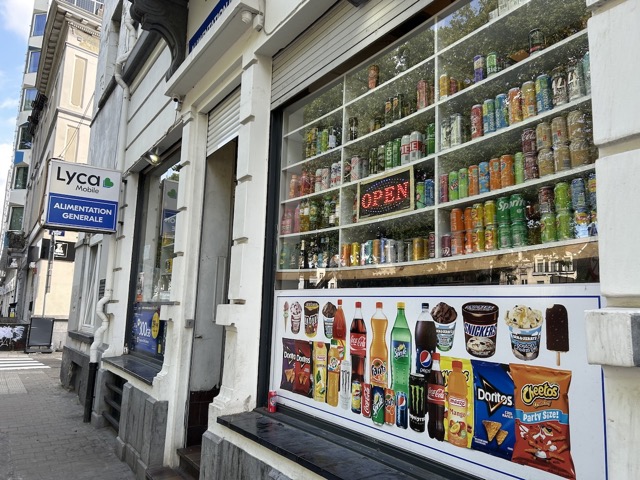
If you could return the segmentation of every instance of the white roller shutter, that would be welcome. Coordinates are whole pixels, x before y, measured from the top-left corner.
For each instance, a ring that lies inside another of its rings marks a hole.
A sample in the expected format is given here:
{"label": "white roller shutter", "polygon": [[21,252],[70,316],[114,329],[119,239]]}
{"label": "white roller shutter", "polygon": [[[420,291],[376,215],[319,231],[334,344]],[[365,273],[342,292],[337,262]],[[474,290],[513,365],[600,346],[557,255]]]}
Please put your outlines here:
{"label": "white roller shutter", "polygon": [[239,130],[240,88],[238,88],[213,109],[208,116],[207,145],[207,156],[223,146],[238,135]]}
{"label": "white roller shutter", "polygon": [[357,52],[371,44],[423,8],[430,4],[434,0],[371,0],[362,6],[357,8],[344,0],[336,5],[305,32],[275,57],[273,63],[272,108],[277,107],[351,57]]}

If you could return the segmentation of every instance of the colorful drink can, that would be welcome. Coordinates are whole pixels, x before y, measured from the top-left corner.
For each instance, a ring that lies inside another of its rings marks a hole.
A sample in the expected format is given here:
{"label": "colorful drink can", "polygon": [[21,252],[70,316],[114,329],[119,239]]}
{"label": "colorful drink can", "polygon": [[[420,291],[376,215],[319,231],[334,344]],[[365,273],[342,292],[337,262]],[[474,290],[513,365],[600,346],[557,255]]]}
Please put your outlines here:
{"label": "colorful drink can", "polygon": [[412,239],[412,260],[414,261],[425,260],[424,247],[424,239],[421,237],[417,237]]}
{"label": "colorful drink can", "polygon": [[393,139],[393,143],[392,158],[393,166],[396,167],[400,166],[401,164],[402,139],[401,137]]}
{"label": "colorful drink can", "polygon": [[474,77],[474,84],[486,78],[486,61],[484,55],[477,55],[473,57]]}
{"label": "colorful drink can", "polygon": [[436,240],[435,231],[434,233],[433,231],[428,233],[428,239],[427,243],[428,251],[428,258],[435,258],[435,250]]}
{"label": "colorful drink can", "polygon": [[453,78],[455,77],[450,77],[449,82],[449,95],[452,95],[456,93],[460,90],[460,84],[457,79]]}
{"label": "colorful drink can", "polygon": [[535,130],[531,128],[523,129],[521,136],[522,150],[525,155],[529,153],[537,153],[536,139],[536,135]]}
{"label": "colorful drink can", "polygon": [[405,99],[404,94],[400,93],[396,93],[393,98],[392,111],[393,119],[394,121],[399,120],[403,118],[403,110],[405,110]]}
{"label": "colorful drink can", "polygon": [[377,157],[378,158],[377,165],[377,173],[379,173],[384,172],[386,163],[386,148],[385,144],[382,144],[378,146]]}
{"label": "colorful drink can", "polygon": [[490,169],[489,162],[482,162],[478,164],[479,178],[479,193],[486,193],[490,191]]}
{"label": "colorful drink can", "polygon": [[508,225],[511,223],[510,214],[510,202],[509,197],[498,197],[496,203],[496,220],[499,225]]}
{"label": "colorful drink can", "polygon": [[426,80],[422,79],[418,81],[417,85],[416,104],[416,108],[419,110],[425,108],[429,105],[429,86]]}
{"label": "colorful drink can", "polygon": [[417,160],[422,157],[423,147],[423,136],[421,132],[417,131],[413,131],[410,136],[410,161],[412,162]]}
{"label": "colorful drink can", "polygon": [[509,200],[510,219],[512,223],[524,222],[526,221],[525,212],[525,207],[526,203],[522,194],[512,194]]}
{"label": "colorful drink can", "polygon": [[551,77],[551,81],[553,96],[553,105],[557,107],[564,104],[568,102],[568,94],[567,77],[566,72],[563,66],[559,66],[553,69]]}
{"label": "colorful drink can", "polygon": [[554,188],[550,186],[544,186],[539,188],[538,195],[538,199],[539,209],[541,213],[545,213],[554,212],[555,206],[554,192]]}
{"label": "colorful drink can", "polygon": [[471,230],[465,230],[464,235],[464,252],[465,254],[469,254],[473,253],[473,231]]}
{"label": "colorful drink can", "polygon": [[433,206],[435,203],[435,183],[433,179],[429,178],[424,181],[424,200],[425,206]]}
{"label": "colorful drink can", "polygon": [[453,233],[465,230],[464,220],[464,216],[462,208],[455,208],[451,210],[450,217],[450,229],[452,233]]}
{"label": "colorful drink can", "polygon": [[569,146],[565,145],[559,145],[554,147],[554,158],[555,168],[556,172],[564,171],[572,169],[570,151]]}
{"label": "colorful drink can", "polygon": [[561,211],[556,214],[556,234],[557,240],[567,240],[573,238],[573,230],[572,225],[573,215],[568,211]]}
{"label": "colorful drink can", "polygon": [[542,243],[548,243],[557,241],[556,234],[556,218],[555,213],[552,212],[542,213],[540,222],[541,230],[541,239]]}
{"label": "colorful drink can", "polygon": [[551,131],[551,125],[547,122],[540,122],[536,127],[536,146],[538,151],[544,148],[551,148],[553,139]]}
{"label": "colorful drink can", "polygon": [[371,390],[371,417],[374,424],[379,425],[383,425],[385,416],[385,389],[382,387],[376,385],[372,385]]}
{"label": "colorful drink can", "polygon": [[574,234],[575,238],[584,238],[589,236],[589,227],[590,223],[597,223],[597,217],[590,218],[589,211],[583,208],[581,208],[574,211]]}
{"label": "colorful drink can", "polygon": [[592,210],[596,210],[597,204],[597,196],[596,198],[597,191],[596,174],[592,172],[588,175],[587,187],[588,193],[589,205]]}
{"label": "colorful drink can", "polygon": [[449,173],[448,188],[449,186],[449,201],[459,200],[459,193],[458,188],[459,190],[458,171],[454,171]]}
{"label": "colorful drink can", "polygon": [[449,234],[443,234],[440,238],[441,257],[450,257],[451,255],[451,235]]}
{"label": "colorful drink can", "polygon": [[519,184],[524,183],[525,179],[525,157],[523,152],[517,152],[514,156],[514,176],[515,184]]}
{"label": "colorful drink can", "polygon": [[495,109],[496,129],[504,128],[509,126],[509,121],[508,96],[502,92],[501,94],[497,95],[494,101]]}
{"label": "colorful drink can", "polygon": [[380,239],[373,239],[372,242],[372,249],[371,258],[372,264],[377,264],[381,262],[382,254],[382,243]]}
{"label": "colorful drink can", "polygon": [[417,182],[415,186],[415,208],[418,209],[425,207],[425,186],[424,182]]}
{"label": "colorful drink can", "polygon": [[368,240],[361,244],[360,259],[360,265],[366,265],[373,264],[372,251],[372,240]]}
{"label": "colorful drink can", "polygon": [[450,80],[448,73],[444,73],[440,75],[439,80],[439,98],[442,99],[446,98],[449,94],[449,90]]}
{"label": "colorful drink can", "polygon": [[351,265],[351,245],[348,243],[344,243],[346,244],[342,244],[341,251],[341,266],[346,267],[352,266]]}
{"label": "colorful drink can", "polygon": [[516,222],[511,224],[511,231],[512,247],[520,247],[528,245],[528,231],[527,226],[525,222]]}
{"label": "colorful drink can", "polygon": [[552,119],[551,124],[551,128],[552,142],[554,147],[560,145],[566,145],[569,141],[567,119],[563,116],[557,116]]}
{"label": "colorful drink can", "polygon": [[495,103],[493,99],[486,99],[483,104],[483,131],[485,135],[489,133],[495,132],[496,128],[495,109]]}
{"label": "colorful drink can", "polygon": [[469,185],[468,168],[461,168],[458,172],[458,188],[459,198],[465,198],[469,196]]}
{"label": "colorful drink can", "polygon": [[538,164],[539,174],[542,177],[556,173],[555,172],[555,164],[553,151],[549,148],[543,148],[539,150],[537,160]]}
{"label": "colorful drink can", "polygon": [[491,52],[487,55],[486,60],[487,76],[490,76],[501,71],[503,67],[501,58],[498,56],[497,52]]}
{"label": "colorful drink can", "polygon": [[496,249],[496,229],[494,225],[489,225],[484,228],[485,238],[485,251],[492,251]]}
{"label": "colorful drink can", "polygon": [[464,211],[464,228],[466,231],[470,231],[474,229],[472,218],[472,207],[466,207]]}
{"label": "colorful drink can", "polygon": [[539,178],[540,175],[538,166],[537,157],[535,153],[529,153],[525,155],[525,181]]}
{"label": "colorful drink can", "polygon": [[449,118],[445,118],[441,120],[440,127],[440,150],[447,149],[451,147],[451,126]]}
{"label": "colorful drink can", "polygon": [[471,129],[471,138],[474,139],[483,136],[483,108],[481,104],[477,104],[472,106],[470,119]]}
{"label": "colorful drink can", "polygon": [[572,141],[580,139],[585,139],[588,137],[587,126],[587,119],[585,113],[579,110],[573,110],[568,113],[566,121],[568,140]]}
{"label": "colorful drink can", "polygon": [[361,407],[362,415],[366,418],[371,418],[372,410],[372,385],[369,383],[363,383],[361,393],[362,391],[361,398]]}
{"label": "colorful drink can", "polygon": [[523,120],[522,114],[521,95],[521,89],[517,87],[509,89],[508,96],[509,122],[509,125],[512,125]]}
{"label": "colorful drink can", "polygon": [[403,135],[401,139],[401,164],[404,165],[410,163],[410,145],[411,141],[410,139],[410,135]]}
{"label": "colorful drink can", "polygon": [[360,265],[360,243],[358,242],[353,242],[352,244],[351,242],[351,247],[350,258],[351,266],[356,266]]}
{"label": "colorful drink can", "polygon": [[585,95],[585,84],[582,66],[582,62],[578,60],[574,60],[567,66],[567,75],[568,97],[569,101],[572,101]]}
{"label": "colorful drink can", "polygon": [[449,175],[445,173],[439,176],[439,202],[444,203],[449,201]]}
{"label": "colorful drink can", "polygon": [[555,208],[559,213],[559,211],[568,210],[571,206],[570,188],[568,182],[559,182],[555,185],[554,190]]}
{"label": "colorful drink can", "polygon": [[450,116],[450,143],[451,147],[458,146],[463,143],[463,120],[461,114],[454,114]]}
{"label": "colorful drink can", "polygon": [[493,191],[497,190],[501,188],[501,181],[500,162],[500,158],[494,158],[489,161],[490,185],[490,190]]}
{"label": "colorful drink can", "polygon": [[418,373],[409,375],[409,424],[412,430],[419,432],[424,432],[425,430],[426,403],[425,380],[425,375]]}
{"label": "colorful drink can", "polygon": [[528,81],[523,84],[521,89],[522,103],[522,110],[523,120],[534,116],[537,114],[536,106],[536,102],[535,85],[533,81]]}
{"label": "colorful drink can", "polygon": [[539,113],[553,109],[553,95],[551,85],[551,77],[545,73],[537,77],[535,82],[536,98],[536,108]]}
{"label": "colorful drink can", "polygon": [[406,392],[402,391],[395,392],[396,398],[395,397],[396,409],[396,425],[397,427],[406,429],[408,426],[408,396]]}
{"label": "colorful drink can", "polygon": [[455,232],[451,234],[451,256],[461,255],[465,254],[465,242],[464,238],[466,232],[462,231],[460,232]]}
{"label": "colorful drink can", "polygon": [[479,195],[479,167],[476,165],[472,165],[468,168],[469,184],[469,196]]}
{"label": "colorful drink can", "polygon": [[511,232],[511,228],[509,224],[502,224],[498,226],[498,249],[506,249],[512,247]]}
{"label": "colorful drink can", "polygon": [[575,178],[571,181],[571,200],[573,210],[583,209],[587,210],[587,197],[585,183],[583,178],[579,177]]}
{"label": "colorful drink can", "polygon": [[372,89],[376,88],[379,84],[379,66],[374,64],[375,65],[370,65],[368,69],[368,89]]}
{"label": "colorful drink can", "polygon": [[500,165],[501,185],[502,189],[515,184],[515,166],[514,157],[511,155],[502,155],[500,158]]}
{"label": "colorful drink can", "polygon": [[385,389],[385,402],[384,423],[388,425],[395,425],[396,417],[396,407],[395,394],[394,390],[390,389]]}
{"label": "colorful drink can", "polygon": [[479,252],[485,252],[485,232],[484,228],[477,228],[472,231],[472,250],[474,253]]}
{"label": "colorful drink can", "polygon": [[532,29],[529,33],[529,53],[532,54],[541,50],[545,48],[545,40],[544,35],[540,29],[536,28],[537,29]]}
{"label": "colorful drink can", "polygon": [[496,225],[496,215],[497,209],[496,204],[494,200],[489,200],[484,203],[484,224],[485,228],[491,225]]}
{"label": "colorful drink can", "polygon": [[435,123],[431,123],[427,125],[426,144],[426,155],[430,155],[435,153],[435,149],[436,127]]}
{"label": "colorful drink can", "polygon": [[393,140],[391,140],[386,142],[385,147],[385,170],[387,170],[393,168],[394,164],[393,163]]}

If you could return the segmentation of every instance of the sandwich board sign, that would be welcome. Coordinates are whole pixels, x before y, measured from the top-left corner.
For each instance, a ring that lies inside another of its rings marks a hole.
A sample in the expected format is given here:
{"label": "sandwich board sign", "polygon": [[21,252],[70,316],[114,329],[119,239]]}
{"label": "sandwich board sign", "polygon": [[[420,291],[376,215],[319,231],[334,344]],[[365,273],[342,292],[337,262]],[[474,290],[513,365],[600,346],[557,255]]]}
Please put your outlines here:
{"label": "sandwich board sign", "polygon": [[116,231],[121,178],[121,172],[86,165],[51,159],[49,164],[44,216],[44,226],[48,228],[75,231],[112,233]]}

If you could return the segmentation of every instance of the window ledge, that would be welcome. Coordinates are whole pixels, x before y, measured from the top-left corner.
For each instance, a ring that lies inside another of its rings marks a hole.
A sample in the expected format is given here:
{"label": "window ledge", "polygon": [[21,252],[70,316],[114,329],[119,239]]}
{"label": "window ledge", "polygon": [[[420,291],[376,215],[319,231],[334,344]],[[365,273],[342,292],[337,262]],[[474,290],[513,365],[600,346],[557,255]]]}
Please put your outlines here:
{"label": "window ledge", "polygon": [[149,385],[152,385],[154,377],[160,372],[162,365],[153,363],[131,355],[123,355],[116,357],[110,357],[102,358],[103,362],[126,372],[136,378]]}
{"label": "window ledge", "polygon": [[91,344],[93,343],[94,339],[94,338],[93,334],[86,333],[81,331],[69,331],[68,334],[69,337],[82,343]]}
{"label": "window ledge", "polygon": [[374,441],[354,432],[350,432],[340,427],[321,423],[316,419],[282,406],[278,406],[279,412],[272,414],[262,408],[240,414],[218,417],[218,423],[283,456],[317,474],[327,478],[351,480],[376,477],[400,479],[425,478],[432,480],[478,480],[480,478],[454,470],[450,467],[395,449],[389,445]]}

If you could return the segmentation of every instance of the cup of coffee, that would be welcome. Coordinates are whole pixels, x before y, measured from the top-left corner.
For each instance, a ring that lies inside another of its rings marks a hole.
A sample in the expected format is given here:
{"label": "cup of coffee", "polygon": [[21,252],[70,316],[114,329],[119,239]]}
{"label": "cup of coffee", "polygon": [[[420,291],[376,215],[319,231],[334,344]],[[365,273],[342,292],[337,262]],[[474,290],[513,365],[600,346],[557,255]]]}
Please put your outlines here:
{"label": "cup of coffee", "polygon": [[462,310],[465,338],[465,346],[468,353],[476,357],[483,358],[490,357],[495,354],[497,330],[497,322],[499,314],[499,308],[494,304],[486,302],[470,302],[463,305]]}

